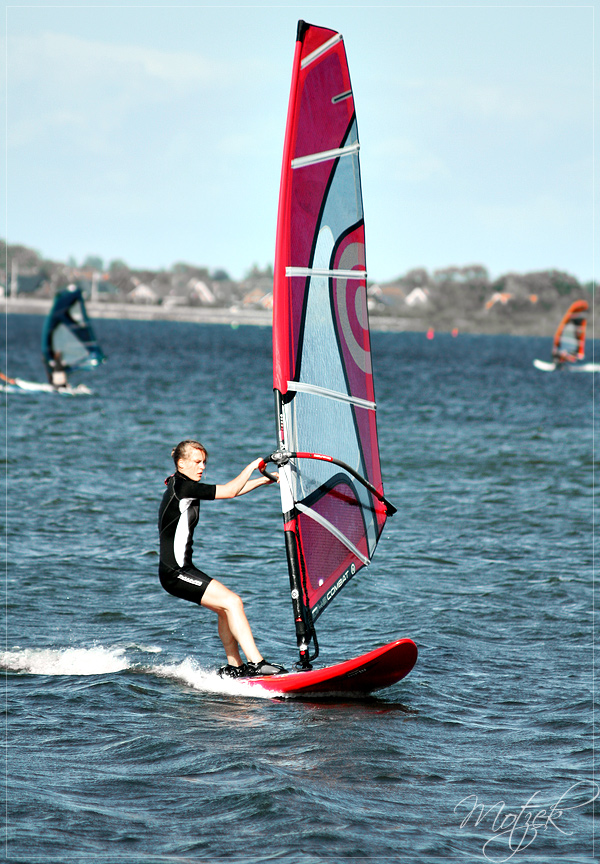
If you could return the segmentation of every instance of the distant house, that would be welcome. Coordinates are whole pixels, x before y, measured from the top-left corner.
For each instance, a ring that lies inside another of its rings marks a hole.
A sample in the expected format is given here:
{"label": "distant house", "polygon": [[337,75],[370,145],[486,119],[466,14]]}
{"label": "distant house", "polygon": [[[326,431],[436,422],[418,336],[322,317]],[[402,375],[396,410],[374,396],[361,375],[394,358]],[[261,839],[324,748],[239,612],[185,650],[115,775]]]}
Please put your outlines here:
{"label": "distant house", "polygon": [[495,304],[499,302],[503,305],[506,305],[513,297],[513,293],[503,292],[495,292],[490,299],[486,302],[485,306],[486,310],[491,309]]}
{"label": "distant house", "polygon": [[408,295],[405,299],[405,303],[409,306],[422,305],[428,303],[428,294],[427,290],[419,287],[415,287]]}
{"label": "distant house", "polygon": [[102,299],[107,300],[118,296],[119,290],[117,286],[109,280],[108,274],[96,274],[95,276],[87,277],[81,277],[76,280],[76,286],[80,288],[87,299],[96,300]]}
{"label": "distant house", "polygon": [[372,284],[367,287],[367,307],[370,312],[374,312],[383,306],[382,293],[381,287],[377,284]]}
{"label": "distant house", "polygon": [[272,309],[273,305],[273,296],[271,291],[265,292],[262,287],[256,287],[243,296],[243,303],[245,306],[258,305],[266,309]]}
{"label": "distant house", "polygon": [[406,293],[403,288],[396,284],[389,284],[380,287],[380,293],[376,295],[378,300],[387,306],[399,306],[406,298]]}
{"label": "distant house", "polygon": [[152,304],[157,302],[159,298],[157,292],[155,291],[149,286],[140,282],[130,291],[129,290],[127,297],[130,302],[145,304]]}
{"label": "distant house", "polygon": [[20,271],[16,277],[16,294],[20,295],[27,294],[33,294],[38,291],[47,278],[43,272],[37,272],[33,274],[25,274]]}
{"label": "distant house", "polygon": [[203,280],[193,278],[189,281],[188,286],[190,299],[194,299],[205,305],[213,305],[217,302],[215,296],[211,290]]}

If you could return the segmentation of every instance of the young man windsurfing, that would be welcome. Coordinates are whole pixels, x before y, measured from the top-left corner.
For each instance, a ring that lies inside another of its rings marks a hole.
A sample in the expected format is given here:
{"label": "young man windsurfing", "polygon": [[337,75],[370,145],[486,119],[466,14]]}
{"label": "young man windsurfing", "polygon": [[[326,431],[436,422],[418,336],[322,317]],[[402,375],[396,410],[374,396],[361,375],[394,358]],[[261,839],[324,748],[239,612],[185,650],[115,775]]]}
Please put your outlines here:
{"label": "young man windsurfing", "polygon": [[[192,561],[193,531],[199,521],[200,500],[231,499],[273,482],[267,477],[249,479],[262,460],[255,459],[234,479],[223,485],[206,484],[201,481],[207,462],[207,451],[198,441],[184,440],[171,451],[176,470],[165,482],[167,487],[159,509],[160,558],[159,575],[162,587],[172,595],[196,603],[218,614],[218,630],[228,661],[219,671],[220,676],[241,677],[276,674],[286,671],[281,665],[266,662],[257,648],[240,597],[220,582],[195,567]],[[246,658],[246,663],[241,659],[240,648]]]}

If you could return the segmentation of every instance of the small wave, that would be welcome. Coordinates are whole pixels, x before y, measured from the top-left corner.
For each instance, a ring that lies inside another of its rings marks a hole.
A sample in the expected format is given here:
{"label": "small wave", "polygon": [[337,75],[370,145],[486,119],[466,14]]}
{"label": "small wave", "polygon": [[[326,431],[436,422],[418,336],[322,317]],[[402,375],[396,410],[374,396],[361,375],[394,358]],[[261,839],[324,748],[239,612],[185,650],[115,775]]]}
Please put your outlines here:
{"label": "small wave", "polygon": [[17,649],[0,653],[0,667],[8,671],[45,675],[87,676],[118,672],[131,667],[126,657],[124,648],[114,648],[94,647],[92,648],[33,649]]}
{"label": "small wave", "polygon": [[139,645],[136,643],[132,643],[126,646],[126,651],[145,653],[153,654],[154,653],[162,653],[163,649],[159,646],[153,645]]}

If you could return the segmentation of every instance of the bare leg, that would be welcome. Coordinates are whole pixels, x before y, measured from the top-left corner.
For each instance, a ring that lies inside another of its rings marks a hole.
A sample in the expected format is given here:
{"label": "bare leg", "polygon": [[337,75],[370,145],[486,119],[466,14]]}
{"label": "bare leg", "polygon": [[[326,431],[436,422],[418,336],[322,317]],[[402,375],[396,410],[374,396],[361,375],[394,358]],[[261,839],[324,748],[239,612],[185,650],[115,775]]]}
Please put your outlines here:
{"label": "bare leg", "polygon": [[255,644],[251,629],[246,616],[241,598],[214,578],[208,586],[202,598],[201,605],[217,613],[218,617],[218,631],[227,656],[228,663],[235,666],[243,665],[239,650],[240,647],[249,662],[259,662],[263,659]]}

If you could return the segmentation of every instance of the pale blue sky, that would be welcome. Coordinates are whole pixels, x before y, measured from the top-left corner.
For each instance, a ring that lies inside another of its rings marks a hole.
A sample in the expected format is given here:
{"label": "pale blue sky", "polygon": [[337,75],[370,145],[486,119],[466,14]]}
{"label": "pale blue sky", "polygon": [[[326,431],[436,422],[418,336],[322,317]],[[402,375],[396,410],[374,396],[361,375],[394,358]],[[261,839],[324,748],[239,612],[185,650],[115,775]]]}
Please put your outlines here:
{"label": "pale blue sky", "polygon": [[585,4],[380,6],[311,5],[151,5],[133,2],[126,4],[6,5],[7,197],[3,234],[10,243],[23,243],[56,260],[99,255],[107,262],[120,257],[133,267],[167,268],[178,261],[225,269],[238,279],[254,264],[272,264],[281,157],[297,19],[342,31],[348,55],[359,125],[369,276],[383,282],[414,268],[483,263],[492,275],[558,268],[586,282],[594,277],[593,242],[593,6]]}

